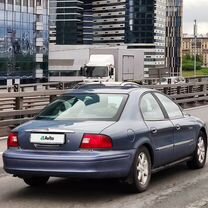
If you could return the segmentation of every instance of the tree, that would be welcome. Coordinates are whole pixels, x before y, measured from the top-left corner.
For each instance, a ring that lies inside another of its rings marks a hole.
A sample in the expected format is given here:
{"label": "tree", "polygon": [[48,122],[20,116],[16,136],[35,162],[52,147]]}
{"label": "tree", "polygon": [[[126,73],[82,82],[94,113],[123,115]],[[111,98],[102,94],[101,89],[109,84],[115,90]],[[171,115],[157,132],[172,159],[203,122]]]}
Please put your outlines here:
{"label": "tree", "polygon": [[[194,69],[194,57],[189,55],[189,54],[185,55],[184,54],[183,59],[182,66],[184,71],[193,71]],[[202,57],[199,55],[197,55],[196,60],[197,60],[196,65],[196,70],[200,70],[202,65]]]}

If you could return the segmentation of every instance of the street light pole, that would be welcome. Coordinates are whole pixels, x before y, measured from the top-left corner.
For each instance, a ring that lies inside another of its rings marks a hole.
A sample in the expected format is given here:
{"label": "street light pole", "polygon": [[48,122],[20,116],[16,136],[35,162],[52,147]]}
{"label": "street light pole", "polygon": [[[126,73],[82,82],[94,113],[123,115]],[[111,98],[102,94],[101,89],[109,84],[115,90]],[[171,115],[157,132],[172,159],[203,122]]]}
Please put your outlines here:
{"label": "street light pole", "polygon": [[196,74],[197,60],[197,22],[198,21],[194,20],[194,75],[196,78]]}

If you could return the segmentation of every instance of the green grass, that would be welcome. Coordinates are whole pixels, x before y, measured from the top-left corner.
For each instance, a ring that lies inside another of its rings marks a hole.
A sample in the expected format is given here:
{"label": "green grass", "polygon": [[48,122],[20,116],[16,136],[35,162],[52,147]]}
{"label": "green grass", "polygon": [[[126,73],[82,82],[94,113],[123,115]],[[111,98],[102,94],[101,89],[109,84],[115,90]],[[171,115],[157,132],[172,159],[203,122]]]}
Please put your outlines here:
{"label": "green grass", "polygon": [[[196,75],[199,76],[208,76],[208,68],[203,68],[200,70],[195,71],[197,72]],[[183,71],[183,77],[194,77],[194,71]]]}

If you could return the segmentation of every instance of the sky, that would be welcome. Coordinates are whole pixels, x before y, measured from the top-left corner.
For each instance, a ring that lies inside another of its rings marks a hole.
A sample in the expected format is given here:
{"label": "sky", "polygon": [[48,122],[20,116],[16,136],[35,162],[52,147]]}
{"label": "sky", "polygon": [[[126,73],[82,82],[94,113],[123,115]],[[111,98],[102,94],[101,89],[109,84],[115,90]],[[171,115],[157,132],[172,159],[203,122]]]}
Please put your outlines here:
{"label": "sky", "polygon": [[207,34],[208,32],[208,0],[184,0],[184,8],[183,10],[184,14],[183,29],[183,33],[193,34],[193,25],[194,19],[196,19],[198,23],[198,34]]}

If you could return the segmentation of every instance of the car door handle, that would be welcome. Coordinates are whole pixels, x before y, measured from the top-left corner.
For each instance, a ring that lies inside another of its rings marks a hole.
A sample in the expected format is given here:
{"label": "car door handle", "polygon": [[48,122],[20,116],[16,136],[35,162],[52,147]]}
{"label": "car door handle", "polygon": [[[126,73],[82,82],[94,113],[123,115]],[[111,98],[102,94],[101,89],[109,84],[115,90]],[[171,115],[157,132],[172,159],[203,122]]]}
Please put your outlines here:
{"label": "car door handle", "polygon": [[155,128],[151,128],[151,130],[152,134],[156,134],[158,130]]}
{"label": "car door handle", "polygon": [[176,130],[180,130],[181,128],[182,127],[178,124],[174,127],[176,127]]}

